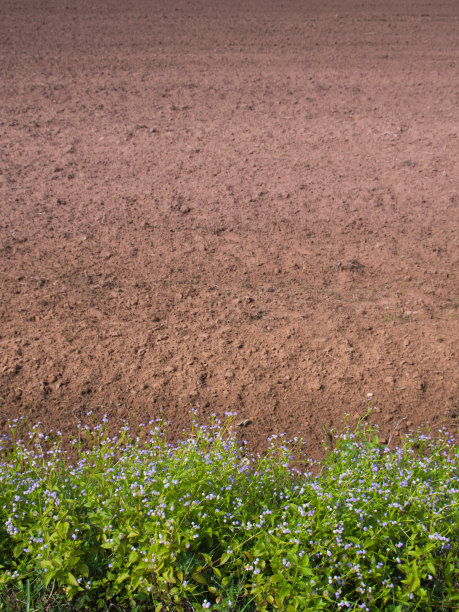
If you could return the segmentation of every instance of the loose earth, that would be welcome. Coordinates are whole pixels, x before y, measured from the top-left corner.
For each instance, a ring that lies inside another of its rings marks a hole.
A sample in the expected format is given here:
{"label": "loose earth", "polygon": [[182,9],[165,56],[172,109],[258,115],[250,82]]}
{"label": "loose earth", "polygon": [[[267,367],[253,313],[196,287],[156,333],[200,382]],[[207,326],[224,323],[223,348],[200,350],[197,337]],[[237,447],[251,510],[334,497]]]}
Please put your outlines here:
{"label": "loose earth", "polygon": [[174,437],[190,425],[189,409],[198,408],[201,420],[237,410],[241,434],[255,451],[264,449],[269,434],[303,435],[310,455],[317,456],[327,430],[353,425],[371,409],[368,421],[378,424],[387,440],[415,427],[454,427],[458,398],[458,172],[459,148],[457,110],[459,4],[454,0],[388,0],[364,3],[353,0],[222,0],[118,1],[3,0],[0,6],[0,322],[0,424],[27,413],[29,420],[70,433],[90,409],[96,422],[106,413],[113,424],[128,418],[134,425],[165,415]]}

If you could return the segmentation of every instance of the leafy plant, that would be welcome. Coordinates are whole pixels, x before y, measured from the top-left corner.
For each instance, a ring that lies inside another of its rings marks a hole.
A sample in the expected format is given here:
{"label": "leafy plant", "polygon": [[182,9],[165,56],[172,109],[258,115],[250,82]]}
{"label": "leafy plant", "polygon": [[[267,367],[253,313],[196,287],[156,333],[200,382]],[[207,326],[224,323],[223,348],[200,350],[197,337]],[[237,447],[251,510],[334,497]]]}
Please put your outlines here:
{"label": "leafy plant", "polygon": [[266,455],[253,457],[232,431],[232,414],[224,424],[215,419],[209,426],[199,426],[195,417],[189,438],[174,444],[168,444],[162,422],[149,423],[135,436],[125,424],[117,437],[108,436],[108,419],[97,425],[82,425],[66,452],[59,432],[41,433],[39,424],[27,430],[22,419],[12,424],[0,444],[0,604],[5,610],[120,609],[164,611],[213,610],[267,611],[342,610],[455,610],[459,604],[458,573],[459,546],[457,446],[443,429],[435,441],[421,434],[405,438],[400,447],[391,450],[380,443],[376,429],[369,427],[341,435],[320,465],[304,459],[302,443],[273,436]]}

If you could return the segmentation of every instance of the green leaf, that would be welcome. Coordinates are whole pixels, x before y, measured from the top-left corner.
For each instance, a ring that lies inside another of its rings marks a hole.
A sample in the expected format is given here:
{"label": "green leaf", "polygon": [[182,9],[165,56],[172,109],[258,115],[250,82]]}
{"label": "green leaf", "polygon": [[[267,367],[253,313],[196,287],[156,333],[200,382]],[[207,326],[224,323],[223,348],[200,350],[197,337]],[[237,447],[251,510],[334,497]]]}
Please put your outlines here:
{"label": "green leaf", "polygon": [[420,581],[418,573],[416,566],[414,566],[413,569],[411,585],[412,590],[415,591],[420,588]]}
{"label": "green leaf", "polygon": [[[24,546],[23,541],[16,545],[16,546],[13,550],[13,556],[16,557],[20,556],[23,552]],[[0,564],[0,568],[2,567]]]}
{"label": "green leaf", "polygon": [[70,585],[78,588],[79,586],[79,585],[74,575],[70,572],[67,573],[66,583]]}
{"label": "green leaf", "polygon": [[414,563],[413,565],[402,566],[406,574],[406,579],[402,581],[407,586],[410,591],[416,591],[420,586],[420,580],[418,574],[417,567]]}
{"label": "green leaf", "polygon": [[54,578],[55,574],[55,571],[47,571],[44,577],[44,583],[46,587],[49,585],[50,581]]}
{"label": "green leaf", "polygon": [[207,581],[204,576],[196,572],[192,574],[192,578],[197,582],[200,584],[206,585],[207,583]]}
{"label": "green leaf", "polygon": [[53,566],[56,568],[62,568],[63,562],[62,564],[62,559],[58,557],[53,557],[52,560]]}
{"label": "green leaf", "polygon": [[220,562],[220,566],[225,564],[228,559],[230,558],[230,554],[226,553],[224,553],[221,557]]}
{"label": "green leaf", "polygon": [[40,561],[40,566],[44,569],[53,569],[53,565],[51,561],[49,560],[44,560]]}
{"label": "green leaf", "polygon": [[87,564],[83,562],[79,562],[78,567],[78,571],[81,575],[86,577],[89,576],[89,568]]}
{"label": "green leaf", "polygon": [[141,577],[141,575],[137,575],[131,583],[130,587],[131,591],[135,591],[138,587],[140,583]]}
{"label": "green leaf", "polygon": [[131,551],[128,558],[128,565],[131,565],[137,561],[139,556],[137,552],[135,551]]}
{"label": "green leaf", "polygon": [[174,584],[176,581],[176,580],[173,574],[173,570],[172,567],[170,567],[164,572],[163,572],[162,576],[165,581],[170,584]]}
{"label": "green leaf", "polygon": [[129,578],[130,574],[127,572],[123,572],[117,577],[116,582],[118,584],[122,583],[125,580]]}
{"label": "green leaf", "polygon": [[427,570],[431,575],[436,576],[436,569],[434,565],[430,562],[428,562],[425,567],[426,567]]}
{"label": "green leaf", "polygon": [[56,530],[59,536],[63,539],[65,538],[68,532],[69,528],[69,523],[65,521],[66,522],[58,522],[56,526]]}
{"label": "green leaf", "polygon": [[210,565],[212,564],[212,560],[210,556],[211,555],[205,554],[207,553],[202,553],[203,558],[205,559],[206,563]]}
{"label": "green leaf", "polygon": [[220,570],[216,567],[213,567],[212,569],[215,575],[220,579],[221,579],[221,574]]}
{"label": "green leaf", "polygon": [[282,587],[279,594],[279,600],[283,602],[287,596],[291,593],[291,585],[286,585]]}

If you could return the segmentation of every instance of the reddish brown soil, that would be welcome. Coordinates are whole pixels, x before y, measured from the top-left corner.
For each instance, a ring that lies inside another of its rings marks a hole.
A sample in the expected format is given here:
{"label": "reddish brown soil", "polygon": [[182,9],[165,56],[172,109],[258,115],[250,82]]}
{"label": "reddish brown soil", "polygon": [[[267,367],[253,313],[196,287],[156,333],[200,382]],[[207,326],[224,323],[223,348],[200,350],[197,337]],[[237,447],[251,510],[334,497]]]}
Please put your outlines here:
{"label": "reddish brown soil", "polygon": [[324,1],[120,0],[3,0],[0,5],[0,148],[0,260],[1,288],[0,421],[29,411],[31,418],[69,431],[86,410],[139,422],[156,417],[162,408],[176,432],[188,423],[190,407],[199,407],[203,416],[235,409],[248,422],[241,430],[254,448],[261,448],[268,433],[304,434],[314,454],[327,427],[341,427],[346,414],[352,424],[365,411],[367,393],[372,393],[373,419],[386,433],[426,424],[454,426],[458,396],[458,119],[457,110],[459,5],[456,0]]}

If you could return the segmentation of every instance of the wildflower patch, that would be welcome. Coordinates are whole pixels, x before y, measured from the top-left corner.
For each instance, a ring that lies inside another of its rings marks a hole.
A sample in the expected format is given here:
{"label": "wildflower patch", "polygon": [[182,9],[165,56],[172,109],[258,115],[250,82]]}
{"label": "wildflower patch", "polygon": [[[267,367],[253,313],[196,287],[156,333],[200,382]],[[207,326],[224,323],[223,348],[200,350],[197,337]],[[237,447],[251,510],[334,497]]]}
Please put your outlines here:
{"label": "wildflower patch", "polygon": [[200,610],[288,611],[321,610],[453,610],[459,605],[458,574],[459,544],[457,447],[444,431],[434,440],[423,435],[407,436],[395,450],[381,445],[375,429],[344,433],[319,465],[305,459],[301,441],[285,442],[283,437],[273,438],[265,456],[253,456],[235,439],[231,414],[225,424],[217,420],[204,427],[194,422],[190,436],[178,443],[168,444],[162,423],[150,423],[143,427],[144,436],[133,436],[126,425],[117,437],[109,437],[106,421],[98,425],[81,425],[71,453],[64,450],[60,433],[42,434],[38,425],[26,432],[20,421],[12,424],[0,444],[0,607],[7,610],[40,609],[86,609],[128,609],[161,611]]}

